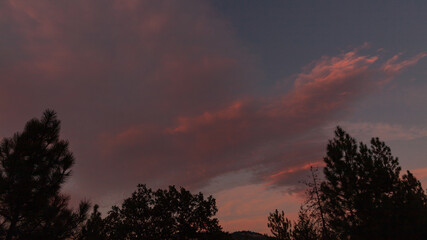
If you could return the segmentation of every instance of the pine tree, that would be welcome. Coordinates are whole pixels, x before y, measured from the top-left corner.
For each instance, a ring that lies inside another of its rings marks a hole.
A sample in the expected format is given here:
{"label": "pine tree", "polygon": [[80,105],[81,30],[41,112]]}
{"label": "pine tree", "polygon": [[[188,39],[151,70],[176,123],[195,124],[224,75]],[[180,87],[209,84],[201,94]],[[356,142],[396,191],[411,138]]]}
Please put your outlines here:
{"label": "pine tree", "polygon": [[276,208],[275,212],[271,213],[270,214],[268,218],[268,224],[267,224],[270,229],[271,232],[276,239],[281,240],[291,240],[292,238],[292,226],[291,222],[287,217],[286,219],[285,215],[283,211],[279,212]]}
{"label": "pine tree", "polygon": [[327,149],[327,155],[324,159],[326,166],[324,170],[325,180],[321,185],[321,198],[328,221],[328,225],[338,239],[426,239],[425,230],[427,216],[426,212],[427,206],[426,196],[418,180],[409,172],[401,177],[398,159],[393,156],[389,147],[377,138],[373,138],[369,147],[363,143],[357,144],[355,139],[338,127],[335,133],[335,138],[329,142]]}
{"label": "pine tree", "polygon": [[60,193],[61,187],[71,174],[71,168],[75,160],[69,149],[69,145],[67,141],[59,139],[60,123],[54,111],[46,110],[41,119],[32,119],[26,125],[22,133],[16,133],[12,138],[4,138],[0,145],[0,239],[10,240],[31,239],[68,239],[75,236],[80,225],[85,219],[89,206],[87,202],[81,202],[78,212],[73,212],[68,206],[69,197]]}

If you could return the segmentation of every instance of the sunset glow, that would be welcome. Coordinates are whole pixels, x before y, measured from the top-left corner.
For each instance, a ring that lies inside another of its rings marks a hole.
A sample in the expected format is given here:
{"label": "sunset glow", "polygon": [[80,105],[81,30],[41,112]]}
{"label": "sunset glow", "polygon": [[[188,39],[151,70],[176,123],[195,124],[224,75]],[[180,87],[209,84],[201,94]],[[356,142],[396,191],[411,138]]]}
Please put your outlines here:
{"label": "sunset glow", "polygon": [[426,4],[391,4],[384,7],[379,1],[327,4],[321,4],[316,1],[301,2],[277,1],[270,2],[194,0],[178,1],[94,0],[56,1],[7,0],[0,2],[0,136],[6,137],[21,129],[25,122],[48,108],[56,110],[62,124],[61,136],[69,141],[76,160],[72,175],[65,188],[73,204],[85,198],[98,203],[103,214],[127,196],[141,183],[156,189],[171,185],[182,186],[196,192],[201,191],[217,199],[219,222],[226,231],[250,230],[268,234],[267,215],[275,209],[286,209],[291,218],[295,219],[304,194],[304,181],[312,167],[322,169],[327,145],[335,127],[339,125],[358,139],[368,142],[371,137],[379,137],[389,144],[405,170],[410,169],[426,187],[427,183],[427,57]]}

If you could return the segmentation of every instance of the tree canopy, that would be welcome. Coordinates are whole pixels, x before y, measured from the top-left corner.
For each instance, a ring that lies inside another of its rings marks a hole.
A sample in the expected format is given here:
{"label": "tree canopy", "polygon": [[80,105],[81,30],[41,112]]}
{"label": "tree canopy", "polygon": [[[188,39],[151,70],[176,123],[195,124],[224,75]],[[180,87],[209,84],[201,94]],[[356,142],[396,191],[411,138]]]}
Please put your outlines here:
{"label": "tree canopy", "polygon": [[74,163],[74,157],[70,151],[68,142],[59,138],[60,123],[54,111],[46,110],[41,119],[33,119],[27,122],[23,132],[14,134],[12,138],[4,138],[0,145],[0,239],[10,240],[15,239],[69,239],[76,236],[78,227],[85,219],[89,206],[87,202],[82,202],[77,212],[72,211],[68,206],[69,197],[60,193],[61,187],[71,174],[71,168]]}
{"label": "tree canopy", "polygon": [[53,240],[78,239],[82,240],[135,239],[221,239],[229,236],[221,231],[218,221],[214,216],[217,212],[215,200],[212,196],[205,198],[202,193],[194,194],[183,188],[172,186],[165,190],[161,189],[154,191],[145,185],[139,185],[136,191],[119,206],[113,206],[106,217],[102,218],[98,205],[94,205],[92,214],[87,220],[87,213],[90,207],[88,202],[82,202],[77,211],[73,211],[68,205],[69,197],[61,193],[61,187],[71,175],[71,169],[75,160],[69,149],[69,143],[59,138],[60,128],[60,123],[54,111],[48,110],[43,113],[42,119],[33,119],[27,122],[23,131],[10,138],[4,138],[0,144],[0,240],[23,240],[34,239]]}
{"label": "tree canopy", "polygon": [[[166,189],[153,190],[142,184],[138,185],[136,191],[119,206],[113,206],[104,219],[101,214],[98,205],[94,206],[91,216],[87,218],[89,202],[82,202],[76,212],[68,206],[69,197],[61,193],[61,187],[70,176],[74,160],[67,141],[59,138],[60,123],[54,111],[46,110],[41,119],[33,119],[27,122],[23,131],[1,141],[0,146],[0,240],[25,240],[29,239],[58,240],[111,240],[116,239],[131,240],[144,239],[149,240],[208,239],[232,239],[233,235],[224,233],[215,216],[217,210],[215,199],[209,195],[206,199],[202,193],[193,194],[188,190],[171,186]],[[392,155],[389,147],[377,138],[372,138],[369,146],[357,141],[338,126],[335,132],[335,137],[328,142],[323,171],[324,176],[320,178],[312,168],[311,181],[308,185],[307,200],[299,212],[298,220],[292,222],[286,217],[284,212],[276,210],[268,216],[268,226],[276,239],[297,240],[357,240],[361,239],[376,240],[427,239],[427,197],[420,183],[410,171],[402,174],[398,159]]]}
{"label": "tree canopy", "polygon": [[[408,171],[402,175],[398,159],[392,155],[389,147],[377,138],[372,138],[369,146],[363,143],[359,143],[342,129],[337,126],[334,139],[329,141],[325,158],[324,179],[320,184],[320,189],[315,181],[309,192],[317,194],[310,194],[308,202],[315,203],[307,206],[309,210],[317,214],[311,214],[311,220],[301,216],[294,228],[289,230],[292,234],[290,239],[313,239],[309,237],[299,237],[293,233],[299,231],[299,226],[308,226],[313,226],[320,238],[327,239],[427,239],[427,197],[419,181]],[[283,223],[290,222],[287,218],[283,217]],[[310,221],[318,224],[311,225]],[[276,230],[272,228],[273,235]]]}
{"label": "tree canopy", "polygon": [[290,220],[285,217],[285,213],[283,211],[279,212],[276,208],[275,212],[271,213],[270,214],[268,218],[268,226],[271,230],[271,232],[276,239],[281,240],[287,240],[291,239],[291,229],[292,225]]}
{"label": "tree canopy", "polygon": [[[160,189],[154,191],[145,185],[138,185],[137,190],[128,198],[123,201],[121,207],[115,206],[109,211],[107,216],[102,220],[95,210],[87,225],[83,228],[87,235],[83,235],[81,239],[121,239],[127,240],[146,239],[219,239],[224,236],[218,223],[217,219],[213,217],[217,211],[214,199],[210,196],[205,199],[202,193],[192,194],[187,189],[171,186],[166,190]],[[97,231],[99,235],[89,238],[89,234],[92,234]]]}

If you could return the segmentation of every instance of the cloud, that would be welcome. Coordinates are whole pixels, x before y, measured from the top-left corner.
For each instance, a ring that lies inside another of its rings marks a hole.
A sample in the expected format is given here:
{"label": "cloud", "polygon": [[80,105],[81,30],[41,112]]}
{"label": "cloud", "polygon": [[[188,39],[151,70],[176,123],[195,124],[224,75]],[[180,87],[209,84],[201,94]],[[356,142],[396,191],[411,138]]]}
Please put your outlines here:
{"label": "cloud", "polygon": [[418,61],[427,56],[427,53],[423,52],[422,52],[413,57],[399,62],[398,60],[403,53],[400,53],[395,55],[389,59],[382,65],[381,69],[387,76],[384,80],[379,82],[379,85],[383,85],[389,82],[393,79],[395,75],[400,73],[410,66],[415,65]]}
{"label": "cloud", "polygon": [[[420,168],[416,169],[410,170],[421,182],[426,182],[427,180],[427,168]],[[424,184],[423,184],[424,186],[426,185]]]}
{"label": "cloud", "polygon": [[224,230],[230,232],[246,230],[256,231],[262,233],[270,233],[267,227],[267,216],[276,209],[296,209],[296,211],[287,211],[286,216],[293,220],[297,218],[297,210],[303,200],[296,194],[290,194],[272,190],[261,184],[251,184],[253,185],[248,185],[236,187],[221,191],[215,194],[217,204],[220,210],[218,213],[218,217],[221,225],[225,226]]}
{"label": "cloud", "polygon": [[307,163],[303,165],[290,167],[282,170],[269,176],[270,180],[269,185],[277,184],[281,184],[278,180],[289,184],[288,179],[292,178],[293,179],[300,179],[300,181],[305,181],[307,177],[302,175],[308,173],[306,172],[312,168],[317,169],[315,168],[324,167],[324,162],[320,161],[317,162],[315,162]]}
{"label": "cloud", "polygon": [[361,122],[343,122],[339,124],[346,130],[353,135],[360,138],[365,139],[369,139],[376,136],[385,141],[401,140],[405,141],[417,139],[418,138],[427,137],[427,129],[424,128],[404,126],[397,124],[379,123]]}
{"label": "cloud", "polygon": [[[377,63],[379,56],[360,55],[357,49],[332,57],[325,56],[306,67],[295,77],[293,89],[278,95],[260,98],[252,97],[238,98],[221,109],[209,111],[193,116],[177,115],[174,123],[167,127],[141,125],[128,128],[114,135],[104,136],[110,143],[102,148],[110,149],[115,156],[126,156],[132,169],[137,169],[143,161],[149,165],[150,173],[144,173],[150,177],[161,176],[158,181],[170,181],[195,187],[203,186],[211,179],[226,173],[243,169],[251,169],[257,173],[259,178],[274,184],[285,185],[294,185],[308,168],[303,166],[316,165],[321,159],[325,141],[323,135],[315,131],[337,117],[339,113],[346,110],[353,101],[373,88],[386,76]],[[169,169],[162,167],[166,165],[173,165],[175,171],[171,173]],[[306,135],[307,139],[297,139]]]}
{"label": "cloud", "polygon": [[[84,182],[93,182],[93,185],[82,191],[90,192],[116,188],[125,182],[135,184],[146,180],[145,173],[150,166],[157,166],[156,162],[151,163],[147,152],[146,160],[139,163],[132,179],[124,180],[133,166],[130,159],[141,156],[127,155],[115,156],[113,151],[102,147],[124,144],[130,138],[128,149],[132,148],[132,139],[144,140],[141,134],[154,137],[143,141],[153,147],[152,154],[158,154],[162,151],[153,152],[164,144],[173,144],[161,138],[161,132],[175,122],[178,115],[193,116],[203,111],[220,109],[239,96],[251,93],[255,80],[256,71],[242,70],[251,65],[251,57],[242,50],[230,32],[229,25],[217,17],[208,4],[201,1],[191,1],[185,4],[173,1],[130,1],[89,1],[58,2],[40,1],[2,1],[0,9],[0,31],[8,37],[2,38],[0,62],[1,96],[1,123],[10,127],[2,129],[1,136],[8,136],[23,126],[26,120],[39,115],[46,107],[56,109],[63,122],[63,136],[69,139],[77,158],[73,181],[84,189]],[[101,139],[113,135],[118,137],[113,139]]]}
{"label": "cloud", "polygon": [[427,53],[420,53],[413,57],[399,62],[397,62],[402,53],[400,53],[395,55],[384,63],[382,67],[382,69],[385,73],[389,74],[393,74],[398,73],[400,72],[406,68],[415,64],[421,59],[427,56]]}
{"label": "cloud", "polygon": [[0,129],[1,136],[9,136],[24,125],[25,121],[40,114],[46,107],[56,109],[63,124],[62,136],[69,139],[77,160],[69,188],[76,194],[81,194],[98,201],[123,191],[132,191],[137,183],[146,183],[155,187],[173,184],[197,188],[207,185],[212,179],[241,170],[253,172],[256,183],[273,181],[277,185],[293,186],[309,164],[321,161],[326,137],[321,129],[350,109],[351,103],[373,89],[385,78],[392,77],[422,58],[422,54],[408,60],[398,61],[398,56],[384,62],[376,51],[374,55],[361,54],[361,49],[350,50],[334,56],[325,56],[303,68],[293,79],[293,88],[274,94],[261,96],[257,90],[261,81],[256,63],[234,35],[233,28],[214,12],[207,1],[191,1],[184,4],[177,1],[72,1],[10,1],[0,1],[0,30],[5,37],[0,40],[0,99],[0,125],[9,127]]}

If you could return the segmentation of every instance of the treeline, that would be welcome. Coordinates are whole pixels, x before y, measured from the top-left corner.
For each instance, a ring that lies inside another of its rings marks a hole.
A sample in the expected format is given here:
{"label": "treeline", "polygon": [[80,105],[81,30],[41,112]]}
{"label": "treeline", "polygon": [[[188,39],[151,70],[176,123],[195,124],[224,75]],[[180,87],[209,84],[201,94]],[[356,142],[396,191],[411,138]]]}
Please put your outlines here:
{"label": "treeline", "polygon": [[402,175],[398,159],[392,156],[390,148],[376,137],[372,139],[369,146],[363,143],[357,143],[355,139],[338,127],[335,132],[335,137],[327,144],[327,156],[323,159],[326,165],[323,169],[324,179],[320,181],[315,170],[311,169],[311,179],[308,183],[307,200],[301,207],[298,220],[293,222],[286,218],[285,213],[277,210],[268,216],[268,225],[272,233],[277,239],[290,240],[339,240],[343,239],[366,240],[384,240],[427,239],[427,197],[420,183],[409,170]]}
{"label": "treeline", "polygon": [[[74,158],[70,151],[68,142],[59,138],[60,123],[54,111],[46,110],[41,119],[34,119],[29,121],[22,132],[1,141],[0,146],[0,240],[122,240],[127,240],[232,239],[242,235],[233,235],[223,232],[215,215],[217,211],[215,200],[212,196],[205,197],[202,193],[193,194],[185,189],[171,186],[167,189],[152,190],[145,185],[138,185],[137,189],[118,206],[113,206],[103,218],[97,205],[91,206],[89,202],[83,201],[75,211],[68,206],[69,196],[60,193],[61,187],[70,176]],[[355,140],[338,127],[334,139],[329,142],[325,159],[324,178],[319,178],[313,169],[307,192],[307,201],[302,205],[298,220],[291,222],[282,211],[277,210],[268,216],[268,226],[276,239],[302,240],[325,239],[427,239],[427,198],[418,180],[409,172],[401,176],[398,160],[392,156],[389,147],[377,139],[373,139],[369,147],[363,143],[357,144]]]}
{"label": "treeline", "polygon": [[26,125],[22,133],[16,133],[13,137],[3,139],[0,145],[0,239],[5,240],[106,240],[145,239],[149,240],[170,239],[220,239],[226,237],[214,216],[217,211],[215,200],[210,196],[205,198],[202,193],[192,194],[183,188],[170,187],[166,190],[161,189],[154,191],[144,185],[139,185],[136,191],[119,206],[113,206],[104,219],[95,204],[91,212],[89,202],[81,202],[78,209],[74,212],[68,205],[69,197],[60,192],[61,187],[71,174],[71,168],[74,163],[74,157],[70,151],[68,142],[59,138],[60,123],[54,111],[46,110],[41,119],[30,120]]}

